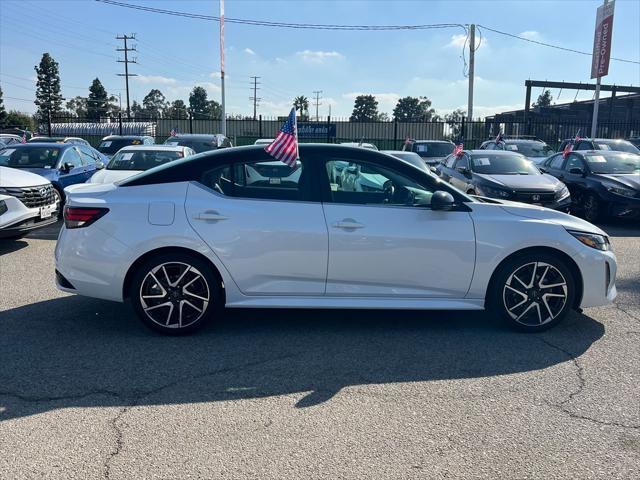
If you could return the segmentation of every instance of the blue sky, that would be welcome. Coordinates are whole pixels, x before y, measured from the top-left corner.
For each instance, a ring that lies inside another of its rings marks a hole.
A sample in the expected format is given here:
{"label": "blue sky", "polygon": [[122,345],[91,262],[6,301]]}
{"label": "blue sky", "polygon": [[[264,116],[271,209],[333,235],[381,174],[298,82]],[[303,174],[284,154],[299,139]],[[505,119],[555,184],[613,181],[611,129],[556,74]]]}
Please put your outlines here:
{"label": "blue sky", "polygon": [[[314,90],[322,90],[320,113],[347,117],[351,112],[355,95],[368,92],[377,96],[380,111],[391,112],[399,96],[428,96],[441,114],[467,104],[467,81],[463,74],[461,29],[366,32],[347,32],[281,29],[227,23],[226,32],[227,113],[252,113],[250,75],[261,76],[259,114],[286,115],[293,97],[301,94],[311,98]],[[117,34],[136,32],[139,64],[131,69],[140,76],[131,79],[131,98],[141,101],[151,88],[158,88],[171,100],[180,98],[186,101],[193,85],[204,85],[212,99],[220,100],[218,23],[129,10],[88,0],[62,1],[0,0],[0,80],[7,108],[33,112],[34,66],[46,50],[59,62],[63,96],[85,95],[92,79],[98,76],[111,94],[123,93],[122,64],[116,63]],[[596,7],[603,2],[589,0],[465,1],[274,1],[226,0],[226,17],[302,23],[389,24],[473,23],[582,51],[591,51]],[[591,57],[545,48],[485,31],[476,58],[475,114],[483,116],[524,106],[524,82],[527,78],[589,82]],[[640,0],[616,0],[612,56],[640,61]],[[147,1],[121,0],[155,7],[217,16],[218,0]],[[640,85],[640,65],[612,62],[605,83]],[[562,91],[558,102],[572,101],[576,92]],[[577,99],[591,98],[592,93],[581,92]],[[561,92],[552,91],[554,98]]]}

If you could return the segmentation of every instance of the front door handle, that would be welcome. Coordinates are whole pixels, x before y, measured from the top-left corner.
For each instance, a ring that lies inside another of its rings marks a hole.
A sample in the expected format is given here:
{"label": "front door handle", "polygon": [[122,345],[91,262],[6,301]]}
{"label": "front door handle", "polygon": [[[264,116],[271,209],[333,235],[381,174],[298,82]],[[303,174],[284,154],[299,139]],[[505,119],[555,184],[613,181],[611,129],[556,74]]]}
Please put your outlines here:
{"label": "front door handle", "polygon": [[197,215],[194,218],[198,220],[207,221],[220,221],[228,219],[228,217],[221,215],[217,211],[213,210],[206,210],[208,211],[201,212]]}
{"label": "front door handle", "polygon": [[352,219],[343,219],[342,221],[336,222],[331,225],[335,228],[348,229],[356,229],[363,228],[366,226],[364,225],[359,223]]}

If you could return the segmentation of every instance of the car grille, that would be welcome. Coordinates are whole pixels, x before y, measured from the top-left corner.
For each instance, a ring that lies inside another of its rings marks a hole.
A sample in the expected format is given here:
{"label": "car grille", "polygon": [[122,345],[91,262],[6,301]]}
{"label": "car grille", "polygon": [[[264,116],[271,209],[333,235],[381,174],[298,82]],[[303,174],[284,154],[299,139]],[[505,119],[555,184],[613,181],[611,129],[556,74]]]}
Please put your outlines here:
{"label": "car grille", "polygon": [[517,191],[513,200],[526,203],[541,203],[539,204],[553,203],[555,200],[555,192],[527,192]]}
{"label": "car grille", "polygon": [[56,198],[54,193],[53,186],[49,184],[49,185],[36,186],[23,188],[19,187],[8,187],[2,188],[2,193],[12,196],[18,199],[28,208],[34,208],[49,205],[55,202]]}

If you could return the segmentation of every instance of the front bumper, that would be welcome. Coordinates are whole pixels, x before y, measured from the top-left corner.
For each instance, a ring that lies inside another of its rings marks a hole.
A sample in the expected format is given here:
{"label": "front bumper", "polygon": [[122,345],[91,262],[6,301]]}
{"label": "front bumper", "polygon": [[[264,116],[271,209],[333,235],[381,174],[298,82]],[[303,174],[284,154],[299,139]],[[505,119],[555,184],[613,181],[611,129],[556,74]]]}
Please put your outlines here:
{"label": "front bumper", "polygon": [[7,211],[0,216],[0,238],[15,237],[30,232],[30,231],[50,225],[56,222],[58,218],[58,206],[54,207],[49,218],[40,218],[40,208],[27,208],[18,198],[7,196],[3,199],[7,206]]}
{"label": "front bumper", "polygon": [[611,304],[617,295],[617,290],[615,284],[617,269],[617,264],[615,254],[611,251],[601,251],[586,247],[573,257],[580,269],[583,281],[583,294],[579,304],[580,308],[587,308]]}

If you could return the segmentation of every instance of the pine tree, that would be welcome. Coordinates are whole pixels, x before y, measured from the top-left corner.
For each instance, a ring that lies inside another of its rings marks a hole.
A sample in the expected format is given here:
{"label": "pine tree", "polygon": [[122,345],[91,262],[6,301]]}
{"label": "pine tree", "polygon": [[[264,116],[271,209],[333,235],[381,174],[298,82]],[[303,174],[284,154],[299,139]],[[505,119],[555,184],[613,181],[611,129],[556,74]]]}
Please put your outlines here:
{"label": "pine tree", "polygon": [[35,104],[38,108],[37,114],[42,118],[61,113],[63,98],[61,94],[61,89],[58,64],[48,53],[44,53],[39,65],[34,67],[37,74],[36,95]]}
{"label": "pine tree", "polygon": [[4,106],[3,99],[3,94],[1,86],[0,89],[0,125],[4,125],[7,115],[7,113]]}
{"label": "pine tree", "polygon": [[105,116],[109,110],[109,97],[104,87],[98,78],[95,78],[92,83],[89,89],[89,95],[87,101],[87,118],[96,121]]}

